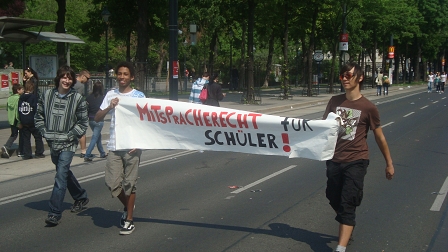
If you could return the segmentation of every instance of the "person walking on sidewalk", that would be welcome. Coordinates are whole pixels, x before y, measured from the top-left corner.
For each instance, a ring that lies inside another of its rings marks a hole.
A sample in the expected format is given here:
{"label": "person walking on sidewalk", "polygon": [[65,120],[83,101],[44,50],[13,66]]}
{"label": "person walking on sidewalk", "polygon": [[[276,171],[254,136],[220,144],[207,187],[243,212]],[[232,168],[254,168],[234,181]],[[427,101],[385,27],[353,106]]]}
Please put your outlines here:
{"label": "person walking on sidewalk", "polygon": [[379,71],[381,72],[377,75],[376,82],[375,80],[377,87],[377,96],[381,96],[382,92],[383,80],[383,71]]}
{"label": "person walking on sidewalk", "polygon": [[207,84],[207,90],[208,94],[207,99],[204,103],[206,105],[220,107],[219,101],[223,100],[223,99],[226,95],[226,93],[223,93],[222,90],[221,86],[218,82],[218,78],[219,76],[218,74],[214,74],[211,83]]}
{"label": "person walking on sidewalk", "polygon": [[50,210],[45,221],[48,225],[53,226],[58,225],[62,216],[64,199],[67,188],[74,202],[71,208],[71,212],[77,213],[83,210],[84,207],[89,201],[86,190],[81,187],[75,176],[70,169],[71,163],[78,144],[78,140],[85,132],[88,126],[87,106],[83,97],[72,88],[76,77],[74,72],[69,66],[63,66],[58,69],[55,80],[55,88],[47,90],[42,94],[38,102],[38,108],[35,117],[35,126],[46,140],[50,149],[51,159],[56,168],[55,180],[49,203]]}
{"label": "person walking on sidewalk", "polygon": [[38,99],[34,92],[34,82],[30,79],[25,83],[24,94],[20,95],[18,109],[19,117],[22,127],[19,133],[22,141],[23,152],[22,152],[24,160],[33,158],[32,154],[31,139],[31,135],[33,135],[35,142],[35,158],[44,158],[44,146],[43,142],[42,137],[38,131],[35,126],[34,117],[36,113],[37,107],[37,103]]}
{"label": "person walking on sidewalk", "polygon": [[199,96],[201,92],[204,87],[204,85],[208,84],[209,80],[209,76],[208,72],[204,72],[202,76],[202,78],[198,78],[193,84],[191,90],[191,92],[189,98],[189,102],[192,103],[198,104],[202,104],[202,102],[199,98]]}
{"label": "person walking on sidewalk", "polygon": [[135,70],[131,62],[120,62],[116,68],[116,74],[118,85],[118,89],[110,90],[106,95],[95,117],[97,123],[103,121],[105,116],[111,112],[110,135],[110,139],[107,145],[109,152],[107,158],[105,176],[105,182],[113,197],[117,197],[124,206],[124,212],[121,217],[120,224],[122,227],[119,234],[124,235],[131,234],[135,228],[133,221],[133,214],[136,197],[136,184],[138,176],[138,168],[142,151],[138,149],[116,149],[115,114],[115,109],[119,104],[120,97],[124,97],[145,98],[145,95],[141,92],[132,88],[130,82],[134,80]]}
{"label": "person walking on sidewalk", "polygon": [[355,225],[355,210],[361,203],[363,196],[363,184],[369,162],[369,153],[367,143],[367,136],[369,129],[372,130],[377,144],[384,157],[386,164],[385,174],[387,179],[392,179],[394,175],[394,168],[386,139],[381,128],[379,113],[377,107],[360,93],[364,78],[364,74],[362,68],[358,65],[354,63],[348,63],[341,68],[340,75],[340,79],[344,88],[346,93],[332,97],[328,103],[323,118],[326,119],[329,113],[333,112],[337,114],[341,117],[341,126],[333,158],[330,160],[326,161],[326,171],[327,181],[326,196],[329,200],[329,203],[336,213],[335,220],[339,222],[339,240],[338,245],[335,251],[341,252],[345,252],[347,246]]}
{"label": "person walking on sidewalk", "polygon": [[[17,138],[19,133],[19,129],[22,127],[20,121],[18,113],[18,103],[20,96],[24,91],[23,86],[19,84],[14,84],[12,87],[13,94],[7,99],[7,108],[8,122],[10,126],[11,130],[11,134],[6,143],[2,146],[1,155],[2,158],[9,158],[12,145]],[[19,142],[19,154],[21,154],[21,147]]]}
{"label": "person walking on sidewalk", "polygon": [[[90,78],[90,72],[87,70],[82,70],[78,75],[76,79],[75,83],[73,86],[74,89],[85,98],[87,94],[87,84]],[[79,157],[84,158],[86,153],[86,135],[84,135],[79,139],[79,143],[81,148],[81,153]]]}
{"label": "person walking on sidewalk", "polygon": [[87,95],[86,101],[88,105],[88,109],[89,125],[93,133],[88,147],[85,156],[84,161],[89,162],[93,161],[93,157],[91,153],[96,145],[100,154],[100,158],[106,158],[107,155],[104,150],[102,144],[102,139],[101,132],[104,125],[104,121],[103,120],[99,122],[95,122],[94,118],[100,107],[103,101],[104,97],[103,89],[103,84],[99,81],[94,83],[92,92],[88,97]]}
{"label": "person walking on sidewalk", "polygon": [[432,86],[434,81],[434,77],[435,77],[433,73],[434,72],[430,72],[428,76],[427,75],[428,85],[427,83],[428,87],[428,93],[431,93],[432,91]]}

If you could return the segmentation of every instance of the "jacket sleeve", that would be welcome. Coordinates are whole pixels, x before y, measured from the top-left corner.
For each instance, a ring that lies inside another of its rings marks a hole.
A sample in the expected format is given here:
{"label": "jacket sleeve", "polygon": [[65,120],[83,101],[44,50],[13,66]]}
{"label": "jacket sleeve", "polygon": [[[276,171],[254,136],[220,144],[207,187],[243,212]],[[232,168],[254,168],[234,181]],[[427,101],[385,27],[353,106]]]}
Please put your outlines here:
{"label": "jacket sleeve", "polygon": [[37,109],[34,117],[35,125],[35,126],[39,131],[41,134],[41,135],[45,137],[45,132],[46,134],[47,130],[45,126],[45,110],[44,106],[45,102],[45,94],[47,92],[44,92],[43,94],[42,92],[40,99],[38,99],[37,105]]}
{"label": "jacket sleeve", "polygon": [[80,96],[78,105],[75,112],[77,120],[73,128],[69,131],[67,135],[70,141],[74,140],[75,138],[79,138],[85,134],[88,127],[88,120],[87,107],[85,99],[80,95],[78,96]]}

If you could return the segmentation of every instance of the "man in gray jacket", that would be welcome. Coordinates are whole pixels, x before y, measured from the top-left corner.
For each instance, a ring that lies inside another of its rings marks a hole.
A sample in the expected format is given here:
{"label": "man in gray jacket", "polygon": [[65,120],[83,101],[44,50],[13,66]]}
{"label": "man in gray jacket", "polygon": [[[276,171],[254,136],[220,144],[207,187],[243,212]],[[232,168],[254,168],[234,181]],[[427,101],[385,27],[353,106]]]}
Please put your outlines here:
{"label": "man in gray jacket", "polygon": [[84,98],[72,88],[76,77],[74,72],[69,66],[63,66],[57,71],[57,75],[55,79],[55,88],[47,91],[42,94],[38,102],[38,108],[35,117],[35,126],[46,140],[50,149],[52,162],[56,165],[55,181],[49,204],[50,210],[45,221],[48,225],[53,226],[58,225],[62,215],[64,198],[67,188],[72,197],[75,201],[70,211],[77,213],[83,210],[83,208],[89,201],[86,190],[80,186],[70,167],[80,137],[85,134],[88,125],[87,106]]}

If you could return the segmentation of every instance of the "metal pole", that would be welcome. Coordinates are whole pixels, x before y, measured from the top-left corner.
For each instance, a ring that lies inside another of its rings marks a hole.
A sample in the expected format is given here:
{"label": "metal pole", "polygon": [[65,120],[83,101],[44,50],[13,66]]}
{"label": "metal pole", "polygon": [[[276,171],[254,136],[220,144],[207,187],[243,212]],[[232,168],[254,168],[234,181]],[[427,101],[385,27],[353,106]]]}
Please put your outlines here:
{"label": "metal pole", "polygon": [[178,0],[170,0],[169,3],[169,61],[170,59],[169,66],[169,81],[170,79],[169,86],[169,99],[177,101],[178,99],[178,72],[176,77],[175,75],[174,62],[178,62],[178,41],[177,43],[178,35],[178,23],[177,25],[178,19]]}

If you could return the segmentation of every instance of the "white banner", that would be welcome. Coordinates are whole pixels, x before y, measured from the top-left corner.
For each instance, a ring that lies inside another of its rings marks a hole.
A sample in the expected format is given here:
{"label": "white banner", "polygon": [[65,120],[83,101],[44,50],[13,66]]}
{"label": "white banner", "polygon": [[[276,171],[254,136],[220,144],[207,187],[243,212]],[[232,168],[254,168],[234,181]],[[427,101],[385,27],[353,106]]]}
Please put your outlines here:
{"label": "white banner", "polygon": [[119,104],[116,108],[116,149],[176,149],[199,150],[226,151],[256,154],[288,156],[292,158],[307,158],[317,160],[327,160],[333,157],[339,125],[336,114],[330,114],[326,120],[309,120],[276,116],[212,106],[166,100],[147,98],[143,99],[139,98],[120,97]]}

